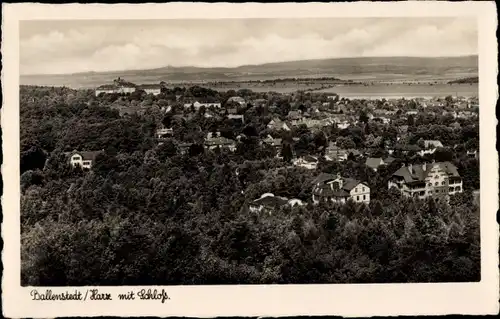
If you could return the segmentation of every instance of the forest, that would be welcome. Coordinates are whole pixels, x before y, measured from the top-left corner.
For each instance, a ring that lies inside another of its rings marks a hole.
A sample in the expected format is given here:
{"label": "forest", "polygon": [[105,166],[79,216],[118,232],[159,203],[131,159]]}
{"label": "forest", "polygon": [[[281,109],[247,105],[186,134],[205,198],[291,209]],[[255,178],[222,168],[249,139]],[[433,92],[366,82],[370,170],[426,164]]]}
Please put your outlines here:
{"label": "forest", "polygon": [[[413,143],[428,138],[439,139],[446,145],[460,144],[454,149],[447,148],[433,154],[432,159],[453,161],[464,180],[464,193],[453,196],[449,202],[442,200],[405,198],[392,189],[387,191],[387,179],[405,161],[422,161],[414,154],[397,154],[393,163],[374,172],[353,158],[341,163],[321,161],[316,171],[290,166],[283,159],[275,158],[276,150],[257,142],[268,135],[280,137],[286,142],[298,138],[294,146],[297,152],[319,154],[330,139],[360,149],[375,149],[381,156],[386,155],[383,141],[395,139],[397,133],[394,127],[368,121],[361,111],[360,123],[342,131],[334,127],[315,133],[304,127],[295,128],[290,132],[273,132],[265,126],[274,116],[283,117],[291,107],[287,97],[268,95],[257,96],[251,91],[237,92],[268,100],[268,106],[242,108],[238,111],[248,119],[244,125],[217,118],[205,118],[202,109],[194,113],[176,108],[176,95],[209,96],[224,101],[235,92],[219,92],[197,88],[177,88],[157,96],[138,94],[127,96],[95,96],[93,91],[42,87],[20,87],[21,159],[21,278],[23,286],[139,285],[361,283],[460,282],[480,280],[479,207],[473,199],[472,190],[479,189],[479,160],[465,156],[464,150],[478,145],[479,124],[471,120],[423,115],[407,120]],[[372,189],[370,205],[354,203],[313,205],[310,201],[312,182],[319,172],[339,173],[366,181]],[[270,214],[254,214],[249,209],[249,203],[267,192],[304,201],[308,204],[301,207],[283,207]],[[210,131],[219,131],[230,139],[241,135],[235,152],[224,150],[204,151],[199,141]],[[74,150],[103,150],[90,171],[70,167],[65,153]],[[175,135],[159,146],[154,136],[156,129],[166,123],[172,125]],[[179,143],[193,142],[188,153],[179,152]],[[161,108],[172,104],[177,115],[165,115]],[[129,107],[144,111],[124,113],[119,110]],[[353,106],[363,111],[363,102],[355,101]],[[270,108],[270,101],[276,101],[277,109]]]}

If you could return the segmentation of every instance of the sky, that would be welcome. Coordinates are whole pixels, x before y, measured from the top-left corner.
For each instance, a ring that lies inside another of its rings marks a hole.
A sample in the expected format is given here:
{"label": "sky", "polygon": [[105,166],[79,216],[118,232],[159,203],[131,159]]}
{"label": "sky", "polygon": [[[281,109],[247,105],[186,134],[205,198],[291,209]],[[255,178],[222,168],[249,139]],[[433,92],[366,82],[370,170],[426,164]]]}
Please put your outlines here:
{"label": "sky", "polygon": [[97,72],[148,69],[169,66],[225,67],[235,67],[243,65],[314,59],[352,57],[403,56],[431,57],[473,55],[478,53],[477,21],[472,18],[453,18],[449,17],[430,18],[336,18],[242,19],[182,20],[76,20],[22,21],[20,25],[20,74],[63,74],[93,71]]}

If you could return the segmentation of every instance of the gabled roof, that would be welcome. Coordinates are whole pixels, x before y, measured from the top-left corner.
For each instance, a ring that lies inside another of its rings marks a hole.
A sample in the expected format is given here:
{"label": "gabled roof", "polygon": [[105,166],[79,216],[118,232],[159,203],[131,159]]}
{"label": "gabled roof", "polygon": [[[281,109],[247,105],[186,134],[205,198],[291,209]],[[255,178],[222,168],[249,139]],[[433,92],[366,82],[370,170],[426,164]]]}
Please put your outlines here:
{"label": "gabled roof", "polygon": [[[450,162],[439,162],[435,163],[421,165],[412,165],[412,169],[411,173],[408,166],[404,166],[397,170],[392,176],[396,176],[403,177],[406,183],[415,182],[419,181],[423,182],[433,167],[437,165],[449,175],[455,177],[460,177],[457,169],[455,165]],[[426,166],[424,171],[424,165]]]}
{"label": "gabled roof", "polygon": [[327,197],[348,197],[351,195],[346,190],[342,189],[332,190],[330,186],[328,185],[321,185],[323,186],[316,187],[313,191],[313,192],[316,196]]}
{"label": "gabled roof", "polygon": [[119,88],[115,85],[109,84],[105,84],[107,85],[102,85],[96,88],[96,90],[115,90]]}

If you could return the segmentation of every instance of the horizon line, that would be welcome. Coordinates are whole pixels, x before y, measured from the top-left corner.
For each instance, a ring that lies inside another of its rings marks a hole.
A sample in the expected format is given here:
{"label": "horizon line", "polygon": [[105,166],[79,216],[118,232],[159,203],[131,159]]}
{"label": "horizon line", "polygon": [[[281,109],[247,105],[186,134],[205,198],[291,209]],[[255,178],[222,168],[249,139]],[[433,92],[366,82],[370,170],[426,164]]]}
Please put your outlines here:
{"label": "horizon line", "polygon": [[480,55],[476,53],[477,54],[470,54],[447,56],[411,56],[405,55],[383,56],[368,56],[346,57],[335,57],[311,59],[295,60],[291,60],[268,62],[257,64],[243,64],[231,67],[223,66],[210,66],[182,65],[178,66],[168,65],[158,67],[150,68],[126,69],[119,70],[97,71],[93,70],[87,71],[68,73],[34,73],[24,74],[20,73],[19,76],[60,76],[94,74],[127,72],[134,71],[152,71],[167,68],[187,68],[210,69],[233,69],[245,67],[252,67],[273,64],[301,62],[311,61],[332,60],[362,59],[385,58],[403,58],[426,59],[437,59],[456,58],[477,57]]}

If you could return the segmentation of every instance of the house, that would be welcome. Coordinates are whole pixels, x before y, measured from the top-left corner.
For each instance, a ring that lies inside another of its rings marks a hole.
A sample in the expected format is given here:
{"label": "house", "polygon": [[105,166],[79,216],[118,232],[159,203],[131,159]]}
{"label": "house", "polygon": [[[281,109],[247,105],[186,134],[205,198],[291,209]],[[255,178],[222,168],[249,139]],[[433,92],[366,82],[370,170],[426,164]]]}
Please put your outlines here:
{"label": "house", "polygon": [[226,148],[232,151],[236,150],[236,145],[235,141],[220,136],[220,132],[215,133],[217,134],[208,133],[206,138],[204,142],[205,148],[212,150],[218,148]]}
{"label": "house", "polygon": [[428,163],[418,165],[413,165],[403,166],[392,175],[388,182],[388,188],[396,187],[404,196],[421,198],[422,199],[431,196],[444,196],[451,195],[462,192],[462,180],[455,166],[449,162]]}
{"label": "house", "polygon": [[142,84],[144,85],[140,85],[136,88],[139,90],[142,90],[146,92],[148,94],[158,95],[162,92],[161,91],[162,86],[159,84]]}
{"label": "house", "polygon": [[370,188],[366,184],[354,179],[348,178],[343,178],[340,174],[334,175],[333,174],[321,173],[313,182],[312,199],[315,204],[322,202],[335,202],[344,203],[348,200],[351,199],[356,202],[360,202],[369,204],[370,200]]}
{"label": "house", "polygon": [[372,169],[372,170],[376,172],[379,167],[386,164],[382,158],[372,158],[370,157],[366,159],[365,165]]}
{"label": "house", "polygon": [[156,131],[156,137],[159,139],[166,138],[164,137],[169,137],[173,136],[173,129],[171,128],[161,128]]}
{"label": "house", "polygon": [[74,151],[68,154],[70,158],[70,164],[74,167],[79,166],[84,169],[90,169],[95,162],[96,156],[103,152],[101,151],[84,151],[80,152],[78,151]]}
{"label": "house", "polygon": [[282,143],[282,139],[278,138],[273,138],[269,135],[264,139],[262,140],[262,144],[264,144],[269,145],[273,147],[278,151],[281,149]]}
{"label": "house", "polygon": [[253,201],[249,205],[249,209],[251,212],[258,213],[263,212],[267,213],[271,215],[273,211],[278,209],[281,207],[286,206],[293,207],[302,206],[305,204],[301,200],[297,199],[290,199],[290,200],[285,197],[276,196],[271,193],[265,193],[259,198]]}
{"label": "house", "polygon": [[284,122],[277,118],[275,118],[270,121],[267,126],[270,129],[277,130],[281,130],[290,131],[290,127]]}
{"label": "house", "polygon": [[211,108],[209,107],[217,108],[221,108],[221,103],[211,103],[213,102],[202,103],[198,101],[195,101],[191,103],[186,103],[184,104],[184,108],[188,109],[192,107],[190,106],[193,106],[195,110],[199,110],[200,107],[203,106],[206,108]]}
{"label": "house", "polygon": [[434,148],[423,149],[418,152],[419,156],[424,157],[425,155],[429,155],[433,154],[436,150],[438,148],[432,147]]}
{"label": "house", "polygon": [[444,147],[442,143],[438,140],[424,140],[425,149],[426,148],[433,148]]}
{"label": "house", "polygon": [[246,105],[246,100],[241,97],[237,96],[233,96],[228,99],[226,104],[237,103],[242,106]]}
{"label": "house", "polygon": [[476,150],[467,150],[467,156],[470,158],[478,158],[478,151]]}
{"label": "house", "polygon": [[416,110],[409,110],[411,111],[407,111],[406,114],[407,116],[412,115],[417,115],[418,113],[418,111]]}
{"label": "house", "polygon": [[116,86],[112,85],[101,85],[95,89],[95,95],[97,96],[101,94],[101,93],[108,94],[117,93],[117,89]]}
{"label": "house", "polygon": [[296,166],[302,167],[308,169],[316,169],[318,164],[318,160],[316,157],[308,155],[304,156],[297,159],[292,163]]}
{"label": "house", "polygon": [[329,161],[343,161],[347,160],[348,154],[349,153],[345,150],[341,149],[333,143],[330,143],[328,147],[326,148],[325,153],[325,159]]}

